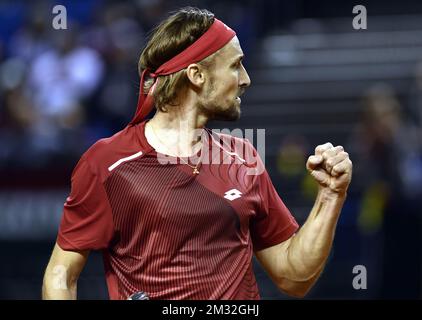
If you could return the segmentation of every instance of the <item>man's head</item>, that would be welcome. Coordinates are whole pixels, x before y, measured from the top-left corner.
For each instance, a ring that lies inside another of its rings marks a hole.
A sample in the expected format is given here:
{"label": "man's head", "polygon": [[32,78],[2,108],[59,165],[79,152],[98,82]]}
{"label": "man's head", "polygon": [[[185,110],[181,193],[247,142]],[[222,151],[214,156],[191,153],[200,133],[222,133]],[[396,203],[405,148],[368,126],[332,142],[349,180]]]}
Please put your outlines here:
{"label": "man's head", "polygon": [[[238,97],[251,82],[241,62],[243,55],[238,39],[235,35],[225,46],[201,61],[191,64],[185,68],[169,75],[159,76],[159,80],[153,93],[155,106],[160,110],[164,112],[183,104],[187,96],[193,97],[200,112],[210,119],[236,120],[240,115],[240,101]],[[153,72],[162,65],[177,55],[191,45],[207,31],[214,22],[214,15],[208,11],[189,7],[180,10],[173,14],[159,25],[154,31],[140,58],[139,65],[140,70],[148,69]],[[151,87],[153,80],[145,81],[145,92]]]}
{"label": "man's head", "polygon": [[[241,101],[240,97],[250,83],[250,79],[242,63],[243,53],[238,39],[236,36],[221,49],[209,57],[212,61],[211,65],[204,68],[200,65],[197,71],[194,63],[187,67],[187,75],[192,85],[198,87],[198,106],[201,110],[209,119],[224,120],[237,120],[240,116],[240,105]],[[196,72],[201,72],[203,73],[203,83],[194,77]]]}

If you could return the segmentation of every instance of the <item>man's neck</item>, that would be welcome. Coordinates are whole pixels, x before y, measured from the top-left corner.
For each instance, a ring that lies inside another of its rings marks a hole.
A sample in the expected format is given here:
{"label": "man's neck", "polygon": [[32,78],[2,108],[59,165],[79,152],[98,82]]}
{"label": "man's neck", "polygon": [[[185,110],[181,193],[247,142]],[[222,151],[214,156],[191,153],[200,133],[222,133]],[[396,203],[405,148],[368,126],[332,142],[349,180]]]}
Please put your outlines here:
{"label": "man's neck", "polygon": [[168,112],[157,111],[155,115],[146,125],[145,134],[149,142],[157,151],[174,156],[190,156],[198,152],[202,146],[201,138],[203,129],[209,119],[198,112],[198,108],[193,106],[186,105],[184,106],[171,106],[167,107]]}

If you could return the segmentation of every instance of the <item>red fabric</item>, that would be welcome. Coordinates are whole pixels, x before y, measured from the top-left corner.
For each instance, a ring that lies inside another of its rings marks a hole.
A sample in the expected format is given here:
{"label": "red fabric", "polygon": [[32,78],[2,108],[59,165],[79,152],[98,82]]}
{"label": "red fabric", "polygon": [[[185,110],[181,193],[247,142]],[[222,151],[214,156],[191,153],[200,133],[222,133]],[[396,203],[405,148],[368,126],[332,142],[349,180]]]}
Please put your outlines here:
{"label": "red fabric", "polygon": [[[252,267],[253,252],[279,243],[289,238],[297,230],[298,225],[276,192],[266,171],[258,175],[247,175],[248,165],[224,162],[238,150],[229,148],[210,154],[221,159],[220,164],[201,164],[199,175],[192,175],[192,168],[184,164],[159,164],[156,151],[148,144],[144,134],[145,122],[134,126],[129,126],[111,138],[100,140],[86,152],[73,172],[71,194],[66,202],[57,242],[63,250],[83,250],[102,249],[110,299],[125,299],[136,291],[144,291],[153,299],[259,299],[259,293]],[[231,141],[231,146],[238,144],[256,154],[252,145],[246,140],[215,134],[216,139],[209,139],[209,148],[219,144],[222,136]],[[237,189],[242,195],[235,199],[227,199],[227,191]],[[130,156],[141,152],[141,156],[134,158]]]}
{"label": "red fabric", "polygon": [[76,250],[93,249],[97,250],[107,248],[115,232],[112,217],[112,211],[107,199],[107,195],[100,177],[91,167],[91,166],[83,155],[73,172],[71,182],[71,191],[65,202],[64,206],[62,219],[57,241],[61,249]]}
{"label": "red fabric", "polygon": [[130,123],[132,125],[140,122],[150,113],[153,107],[153,101],[152,94],[158,80],[154,84],[149,93],[145,95],[143,91],[144,81],[146,76],[149,75],[154,78],[160,76],[172,74],[185,68],[192,63],[198,62],[209,56],[220,49],[234,37],[236,33],[221,21],[215,18],[213,23],[209,29],[191,45],[183,51],[159,67],[155,72],[145,69],[142,73],[140,83],[140,88],[137,109],[134,117]]}

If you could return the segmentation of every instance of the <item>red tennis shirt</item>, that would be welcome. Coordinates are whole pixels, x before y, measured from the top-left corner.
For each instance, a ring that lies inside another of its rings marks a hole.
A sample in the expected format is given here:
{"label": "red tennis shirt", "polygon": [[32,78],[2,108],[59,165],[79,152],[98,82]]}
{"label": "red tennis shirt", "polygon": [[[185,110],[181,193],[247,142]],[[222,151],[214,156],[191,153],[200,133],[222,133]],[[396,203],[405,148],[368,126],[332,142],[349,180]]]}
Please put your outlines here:
{"label": "red tennis shirt", "polygon": [[[207,131],[204,146],[212,150],[207,157],[220,156],[220,163],[202,160],[199,175],[192,174],[192,168],[182,162],[162,164],[156,151],[149,144],[144,133],[146,121],[126,128],[109,138],[99,140],[83,155],[72,173],[71,191],[65,203],[57,240],[59,246],[65,250],[102,250],[110,299],[125,299],[136,291],[144,291],[152,299],[259,299],[259,293],[252,267],[253,252],[281,243],[291,237],[298,229],[297,223],[278,195],[265,169],[259,174],[249,174],[253,165],[246,161],[225,161],[242,159],[234,145],[241,146],[245,154],[252,154],[258,158],[255,164],[262,163],[254,148],[247,140]],[[228,138],[229,144],[221,143]]]}

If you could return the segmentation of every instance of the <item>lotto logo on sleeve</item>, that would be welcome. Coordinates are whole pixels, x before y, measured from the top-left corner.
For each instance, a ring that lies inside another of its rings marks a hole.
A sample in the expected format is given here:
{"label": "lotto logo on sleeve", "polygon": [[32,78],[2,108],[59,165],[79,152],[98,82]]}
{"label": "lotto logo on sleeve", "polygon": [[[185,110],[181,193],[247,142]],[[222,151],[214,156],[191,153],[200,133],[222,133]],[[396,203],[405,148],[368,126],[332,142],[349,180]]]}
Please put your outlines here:
{"label": "lotto logo on sleeve", "polygon": [[241,197],[242,193],[238,190],[236,189],[232,189],[226,192],[224,198],[228,199],[228,200],[232,201]]}

